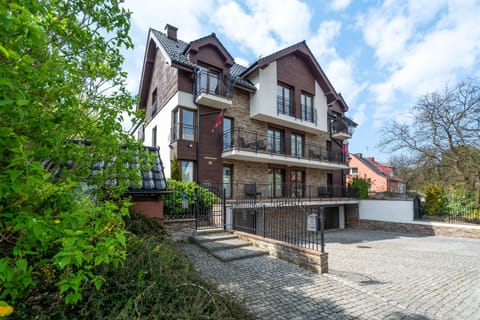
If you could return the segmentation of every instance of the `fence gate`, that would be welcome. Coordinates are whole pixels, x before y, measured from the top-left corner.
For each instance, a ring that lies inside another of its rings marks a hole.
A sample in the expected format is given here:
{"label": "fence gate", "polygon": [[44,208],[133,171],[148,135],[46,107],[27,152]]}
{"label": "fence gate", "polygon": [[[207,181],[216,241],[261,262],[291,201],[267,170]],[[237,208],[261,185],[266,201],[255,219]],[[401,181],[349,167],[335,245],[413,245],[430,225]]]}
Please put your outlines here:
{"label": "fence gate", "polygon": [[195,190],[193,211],[196,222],[196,230],[207,229],[225,228],[225,190],[210,184],[205,184],[200,188],[196,188]]}

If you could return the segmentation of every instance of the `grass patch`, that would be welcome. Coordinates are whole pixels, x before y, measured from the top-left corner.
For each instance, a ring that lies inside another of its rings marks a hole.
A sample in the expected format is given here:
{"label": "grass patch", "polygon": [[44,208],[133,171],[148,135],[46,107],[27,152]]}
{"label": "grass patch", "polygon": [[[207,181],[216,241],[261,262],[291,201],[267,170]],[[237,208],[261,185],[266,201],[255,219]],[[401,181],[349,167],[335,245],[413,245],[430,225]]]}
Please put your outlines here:
{"label": "grass patch", "polygon": [[156,223],[137,215],[133,215],[127,222],[127,227],[130,232],[127,242],[127,258],[123,266],[117,268],[105,267],[99,270],[105,279],[103,286],[98,290],[91,284],[86,284],[84,299],[76,305],[65,305],[60,297],[56,297],[46,293],[31,300],[27,303],[18,306],[12,316],[21,319],[159,319],[253,319],[242,306],[236,304],[230,296],[221,294],[209,283],[200,277],[186,257],[175,250],[161,229]]}

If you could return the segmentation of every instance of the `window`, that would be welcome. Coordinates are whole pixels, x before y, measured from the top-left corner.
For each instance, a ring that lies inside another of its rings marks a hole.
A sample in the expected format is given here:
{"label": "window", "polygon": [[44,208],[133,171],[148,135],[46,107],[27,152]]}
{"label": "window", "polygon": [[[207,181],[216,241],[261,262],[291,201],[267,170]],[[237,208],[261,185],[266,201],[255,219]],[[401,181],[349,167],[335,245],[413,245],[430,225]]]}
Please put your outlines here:
{"label": "window", "polygon": [[155,88],[152,93],[152,110],[151,114],[154,115],[156,113],[157,109],[157,88]]}
{"label": "window", "polygon": [[152,146],[155,147],[157,146],[157,126],[155,126],[152,130]]}
{"label": "window", "polygon": [[282,149],[283,143],[283,131],[279,129],[271,128],[268,129],[267,142],[267,151],[274,153],[281,153],[283,148]]}
{"label": "window", "polygon": [[198,66],[199,70],[197,76],[197,92],[206,92],[210,94],[215,94],[219,95],[222,93],[221,86],[221,73],[219,70],[208,67],[202,66]]}
{"label": "window", "polygon": [[303,198],[305,194],[305,171],[301,170],[291,170],[290,178],[291,188],[291,197],[298,198]]}
{"label": "window", "polygon": [[225,117],[223,119],[223,150],[228,150],[232,148],[233,130],[233,119]]}
{"label": "window", "polygon": [[326,157],[328,161],[333,160],[332,154],[331,150],[332,152],[332,142],[328,140],[326,142]]}
{"label": "window", "polygon": [[294,114],[292,106],[293,105],[292,96],[292,89],[283,85],[279,84],[277,86],[277,113],[282,114],[289,115]]}
{"label": "window", "polygon": [[294,156],[299,157],[303,157],[303,145],[304,145],[303,141],[304,139],[302,135],[292,133],[291,136],[291,155]]}
{"label": "window", "polygon": [[231,199],[232,197],[232,166],[230,165],[224,165],[223,168],[223,187],[225,190],[225,194],[227,199]]}
{"label": "window", "polygon": [[188,161],[182,160],[181,163],[181,175],[182,181],[193,181],[194,164],[192,161]]}
{"label": "window", "polygon": [[302,120],[312,122],[314,122],[313,101],[313,96],[305,93],[302,93],[301,98],[301,104]]}
{"label": "window", "polygon": [[181,139],[183,140],[194,141],[195,135],[195,124],[194,126],[195,118],[195,112],[185,109],[177,109],[172,112],[172,123],[171,130],[170,141],[175,141]]}
{"label": "window", "polygon": [[350,168],[350,174],[353,175],[358,174],[358,168]]}
{"label": "window", "polygon": [[284,195],[284,183],[285,171],[284,169],[276,168],[269,168],[268,171],[268,180],[270,188],[269,189],[269,196],[275,198],[283,197]]}

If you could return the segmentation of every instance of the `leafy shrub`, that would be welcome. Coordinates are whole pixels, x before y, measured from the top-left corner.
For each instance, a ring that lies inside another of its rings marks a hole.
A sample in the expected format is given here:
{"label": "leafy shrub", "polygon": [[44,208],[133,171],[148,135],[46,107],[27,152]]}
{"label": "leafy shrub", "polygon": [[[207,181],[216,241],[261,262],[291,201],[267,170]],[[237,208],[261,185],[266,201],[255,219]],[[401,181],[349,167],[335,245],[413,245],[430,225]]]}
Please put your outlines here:
{"label": "leafy shrub", "polygon": [[434,185],[432,185],[426,188],[425,195],[425,201],[424,206],[425,212],[429,215],[442,215],[444,212],[444,208],[446,203],[442,189]]}
{"label": "leafy shrub", "polygon": [[85,296],[81,304],[69,305],[64,304],[57,295],[47,291],[37,299],[20,304],[15,310],[17,318],[28,319],[213,319],[252,319],[250,315],[229,296],[221,294],[210,284],[201,278],[187,259],[167,238],[162,229],[153,221],[133,213],[126,221],[127,235],[127,256],[124,264],[116,267],[97,266],[95,271],[105,279],[104,284],[98,291],[92,282],[86,283],[84,290]]}
{"label": "leafy shrub", "polygon": [[368,190],[371,183],[370,179],[365,179],[358,177],[354,177],[352,181],[348,184],[347,189],[347,195],[358,198],[359,199],[364,199],[368,197]]}
{"label": "leafy shrub", "polygon": [[[220,199],[212,192],[207,189],[200,186],[193,182],[175,181],[177,180],[167,179],[167,189],[170,193],[166,194],[163,198],[165,216],[166,214],[171,216],[189,214],[193,213],[195,202],[195,190],[197,193],[197,209],[201,210],[210,208],[212,205]],[[184,194],[185,198],[188,202],[188,208],[182,208],[182,194]]]}

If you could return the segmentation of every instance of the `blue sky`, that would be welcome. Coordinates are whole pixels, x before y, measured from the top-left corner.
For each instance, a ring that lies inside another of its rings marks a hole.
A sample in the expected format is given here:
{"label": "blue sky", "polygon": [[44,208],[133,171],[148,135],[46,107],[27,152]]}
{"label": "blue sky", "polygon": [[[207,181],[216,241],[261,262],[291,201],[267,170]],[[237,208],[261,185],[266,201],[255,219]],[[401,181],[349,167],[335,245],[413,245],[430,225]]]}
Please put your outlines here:
{"label": "blue sky", "polygon": [[408,110],[415,104],[419,97],[429,92],[440,90],[468,77],[480,77],[480,0],[377,0],[334,0],[330,1],[270,0],[171,0],[149,1],[127,0],[124,5],[133,12],[131,34],[136,48],[125,53],[125,68],[129,75],[128,87],[135,95],[138,91],[147,34],[149,26],[163,32],[166,23],[178,27],[178,37],[183,40],[190,41],[214,32],[238,63],[246,65],[261,57],[297,42],[305,40],[337,91],[341,93],[350,107],[347,115],[359,124],[349,146],[350,152],[373,156],[381,161],[388,162],[390,156],[377,147],[381,129],[389,120],[409,121]]}

